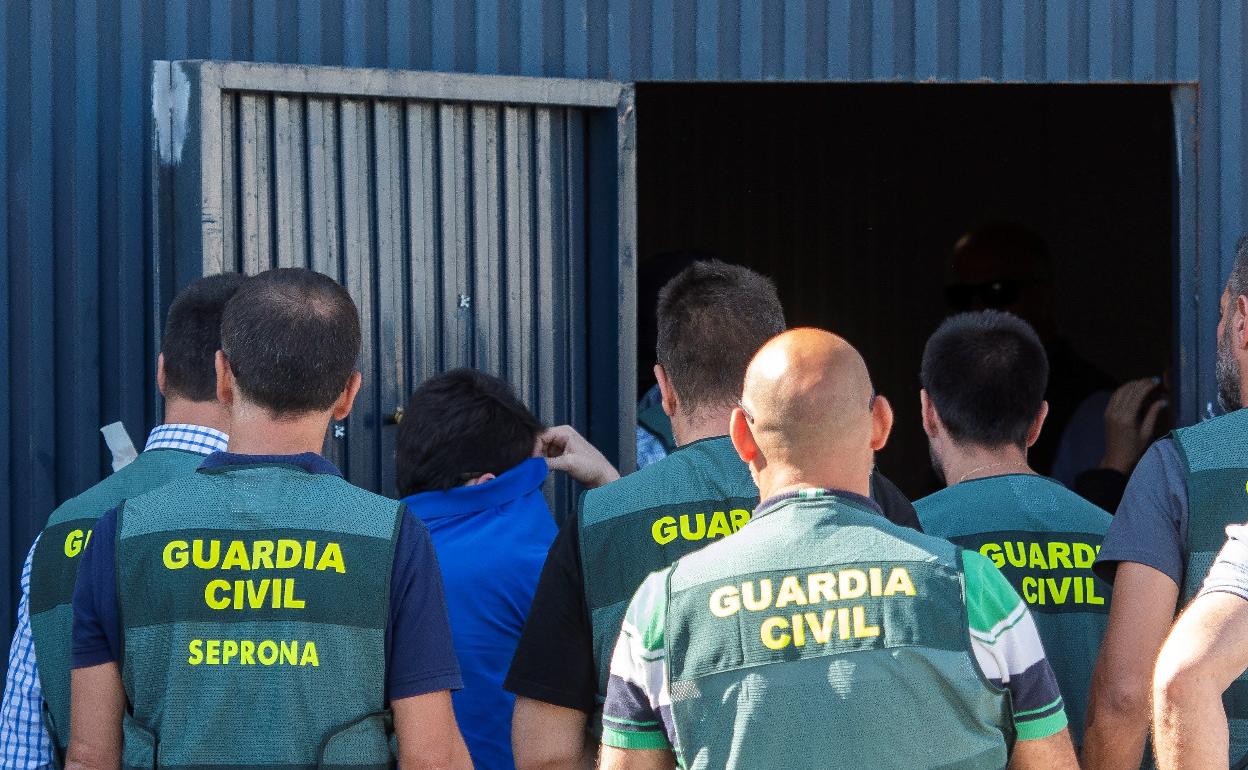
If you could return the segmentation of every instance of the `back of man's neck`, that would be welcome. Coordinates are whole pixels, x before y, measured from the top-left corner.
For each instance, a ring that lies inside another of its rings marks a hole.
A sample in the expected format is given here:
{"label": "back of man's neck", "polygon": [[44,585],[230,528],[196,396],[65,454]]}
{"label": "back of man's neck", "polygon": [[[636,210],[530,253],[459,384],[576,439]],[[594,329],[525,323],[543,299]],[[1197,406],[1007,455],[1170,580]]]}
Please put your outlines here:
{"label": "back of man's neck", "polygon": [[695,419],[691,420],[679,415],[671,417],[673,437],[677,446],[684,446],[705,439],[723,437],[728,434],[731,409],[706,413],[699,413]]}
{"label": "back of man's neck", "polygon": [[280,419],[276,419],[265,409],[251,405],[238,405],[232,410],[228,451],[239,454],[260,455],[289,455],[322,452],[329,417],[322,413],[310,413]]}
{"label": "back of man's neck", "polygon": [[976,447],[955,452],[941,464],[947,486],[952,486],[967,481],[1004,475],[1019,474],[1035,474],[1028,464],[1026,451],[1013,446],[992,449]]}
{"label": "back of man's neck", "polygon": [[760,497],[764,500],[781,495],[797,492],[804,489],[820,489],[835,493],[840,492],[847,492],[864,497],[870,497],[870,483],[869,475],[864,483],[861,479],[848,480],[843,478],[837,479],[829,477],[820,482],[816,482],[804,480],[794,480],[765,485],[765,490],[760,486]]}
{"label": "back of man's neck", "polygon": [[229,417],[225,409],[216,400],[200,402],[175,397],[166,399],[163,424],[187,424],[210,428],[228,434],[229,422]]}

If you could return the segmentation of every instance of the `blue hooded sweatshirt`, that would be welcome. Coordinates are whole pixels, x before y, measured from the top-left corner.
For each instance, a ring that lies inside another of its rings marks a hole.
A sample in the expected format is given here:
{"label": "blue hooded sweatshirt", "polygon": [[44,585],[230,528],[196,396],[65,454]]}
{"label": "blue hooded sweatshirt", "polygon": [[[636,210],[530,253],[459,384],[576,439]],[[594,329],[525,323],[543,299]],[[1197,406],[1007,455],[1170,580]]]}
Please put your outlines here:
{"label": "blue hooded sweatshirt", "polygon": [[514,770],[510,728],[515,696],[503,690],[503,682],[509,668],[535,592],[541,570],[558,528],[540,488],[549,473],[545,458],[531,458],[486,483],[416,494],[404,499],[409,509],[427,525],[442,571],[454,645],[462,673],[464,688],[452,694],[455,714],[476,768],[484,770]]}

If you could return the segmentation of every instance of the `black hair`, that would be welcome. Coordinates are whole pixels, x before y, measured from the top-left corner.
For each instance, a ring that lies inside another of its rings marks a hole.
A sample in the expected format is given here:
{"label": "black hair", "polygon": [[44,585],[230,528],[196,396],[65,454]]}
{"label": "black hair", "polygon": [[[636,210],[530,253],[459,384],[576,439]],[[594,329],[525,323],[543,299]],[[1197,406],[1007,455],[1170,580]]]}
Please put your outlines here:
{"label": "black hair", "polygon": [[460,368],[429,378],[414,391],[405,409],[398,431],[396,453],[396,475],[400,494],[405,496],[425,491],[450,489],[484,473],[500,474],[518,465],[531,456],[538,436],[544,426],[516,396],[508,382],[471,368]]}
{"label": "black hair", "polygon": [[1242,236],[1237,243],[1234,264],[1227,284],[1227,288],[1232,298],[1243,295],[1248,297],[1248,236]]}
{"label": "black hair", "polygon": [[923,387],[954,441],[990,448],[1012,445],[1025,448],[1028,433],[1043,404],[1049,371],[1047,356],[1039,337],[1026,321],[1003,311],[987,310],[955,315],[945,320],[927,342],[923,355],[920,379]]}
{"label": "black hair", "polygon": [[694,250],[682,250],[659,254],[639,262],[637,274],[637,322],[638,398],[642,396],[655,382],[653,366],[657,361],[656,350],[658,333],[656,312],[661,290],[682,271],[695,262],[715,258],[711,254]]}
{"label": "black hair", "polygon": [[358,311],[348,292],[330,277],[302,268],[279,268],[266,271],[248,279],[225,307],[221,333],[222,350],[229,362],[239,390],[247,398],[278,416],[328,410],[339,397],[354,371],[362,340]]}
{"label": "black hair", "polygon": [[170,306],[162,334],[160,351],[163,357],[166,396],[184,398],[198,403],[216,400],[215,354],[221,347],[221,325],[224,308],[246,279],[238,273],[227,273],[198,278],[177,294]]}
{"label": "black hair", "polygon": [[784,312],[774,285],[770,279],[750,269],[716,260],[704,260],[690,265],[665,285],[660,293],[657,309],[657,357],[681,400],[691,408],[732,405],[740,395],[746,370],[752,358],[765,343],[785,329]]}

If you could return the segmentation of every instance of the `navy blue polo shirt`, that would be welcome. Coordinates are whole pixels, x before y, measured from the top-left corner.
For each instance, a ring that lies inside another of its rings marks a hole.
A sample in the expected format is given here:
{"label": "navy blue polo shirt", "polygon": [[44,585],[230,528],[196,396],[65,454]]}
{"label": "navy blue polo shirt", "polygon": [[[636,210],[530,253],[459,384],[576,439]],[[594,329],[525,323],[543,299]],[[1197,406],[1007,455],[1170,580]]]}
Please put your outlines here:
{"label": "navy blue polo shirt", "polygon": [[[427,527],[404,506],[391,578],[390,617],[385,631],[388,654],[386,677],[386,699],[391,700],[463,687],[454,651],[439,566]],[[122,644],[115,564],[117,508],[98,520],[89,543],[83,554],[73,600],[73,661],[75,669],[119,661]],[[284,456],[260,456],[217,452],[207,457],[200,468],[209,469],[233,465],[291,464],[312,473],[342,474],[332,463],[315,453]]]}

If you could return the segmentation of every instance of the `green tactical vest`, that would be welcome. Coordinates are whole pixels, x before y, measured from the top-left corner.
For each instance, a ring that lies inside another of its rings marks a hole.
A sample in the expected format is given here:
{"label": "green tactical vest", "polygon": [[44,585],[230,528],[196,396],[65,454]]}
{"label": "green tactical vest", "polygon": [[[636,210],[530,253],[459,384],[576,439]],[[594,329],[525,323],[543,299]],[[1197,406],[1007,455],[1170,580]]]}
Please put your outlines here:
{"label": "green tactical vest", "polygon": [[1056,482],[1039,476],[1017,474],[991,477],[956,484],[915,503],[924,531],[986,556],[997,566],[1029,605],[1064,700],[1075,745],[1081,745],[1094,664],[1108,620],[1110,587],[1090,570],[1113,517]]}
{"label": "green tactical vest", "polygon": [[44,703],[44,721],[53,741],[58,767],[69,743],[72,601],[81,551],[86,546],[96,520],[126,499],[143,494],[168,482],[177,476],[191,474],[203,459],[203,455],[175,449],[155,449],[140,453],[134,461],[76,497],[65,502],[52,513],[40,537],[32,559],[29,606],[31,627]]}
{"label": "green tactical vest", "polygon": [[988,683],[975,660],[968,625],[961,551],[950,543],[900,527],[846,499],[814,491],[767,506],[739,535],[679,560],[669,574],[665,642],[677,757],[684,768],[836,767],[1001,769],[1006,766],[1015,735],[1006,692]]}
{"label": "green tactical vest", "polygon": [[[1248,517],[1248,409],[1241,409],[1215,419],[1176,431],[1171,435],[1187,468],[1188,513],[1186,539],[1184,545],[1184,577],[1181,601],[1185,604],[1197,594],[1217,554],[1226,541],[1225,527],[1230,524],[1241,523]],[[1222,697],[1230,727],[1231,762],[1248,754],[1248,675],[1244,675],[1231,684]]]}
{"label": "green tactical vest", "polygon": [[637,417],[638,424],[654,436],[660,443],[669,455],[677,448],[674,438],[670,418],[663,409],[661,405],[655,405],[639,413]]}
{"label": "green tactical vest", "polygon": [[697,549],[736,531],[748,521],[759,496],[746,464],[739,459],[728,437],[715,437],[686,445],[659,461],[606,486],[585,492],[580,505],[579,536],[585,595],[593,632],[593,650],[599,676],[599,704],[605,699],[610,660],[629,600],[648,574]]}
{"label": "green tactical vest", "polygon": [[124,504],[118,518],[116,562],[123,639],[122,678],[132,711],[125,717],[125,768],[281,767],[286,768],[393,768],[390,716],[384,702],[390,581],[399,525],[400,504],[352,486],[336,475],[311,473],[292,465],[230,465],[205,469]]}

